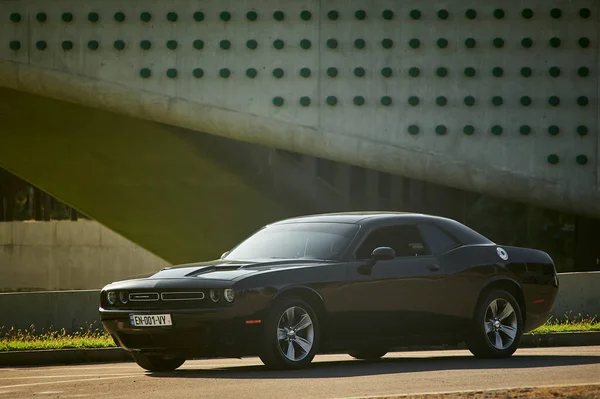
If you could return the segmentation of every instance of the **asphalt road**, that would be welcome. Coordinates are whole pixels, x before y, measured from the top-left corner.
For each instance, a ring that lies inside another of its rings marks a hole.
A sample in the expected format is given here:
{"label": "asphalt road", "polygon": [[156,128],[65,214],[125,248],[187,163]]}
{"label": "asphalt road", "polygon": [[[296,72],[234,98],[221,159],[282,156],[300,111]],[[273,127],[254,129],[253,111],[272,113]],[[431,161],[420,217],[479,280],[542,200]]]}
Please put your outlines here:
{"label": "asphalt road", "polygon": [[477,360],[466,351],[397,352],[388,354],[383,360],[376,362],[357,361],[345,355],[326,355],[317,357],[311,368],[298,371],[265,371],[258,358],[187,361],[178,371],[167,373],[146,373],[133,363],[95,364],[67,366],[0,368],[0,399],[38,396],[45,397],[142,398],[217,397],[242,398],[250,397],[271,398],[332,398],[473,390],[486,389],[600,383],[600,346],[521,349],[511,358],[500,360]]}

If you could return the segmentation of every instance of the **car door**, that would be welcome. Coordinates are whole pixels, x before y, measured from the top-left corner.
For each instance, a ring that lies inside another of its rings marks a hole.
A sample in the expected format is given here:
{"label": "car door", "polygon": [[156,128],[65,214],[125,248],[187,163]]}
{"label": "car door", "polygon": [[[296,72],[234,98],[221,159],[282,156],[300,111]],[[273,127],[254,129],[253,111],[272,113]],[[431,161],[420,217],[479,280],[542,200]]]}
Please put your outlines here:
{"label": "car door", "polygon": [[[439,294],[442,289],[441,284],[443,272],[422,237],[417,226],[412,224],[378,228],[372,231],[358,248],[355,254],[356,262],[348,268],[347,296],[350,300],[353,308],[357,310],[357,317],[353,324],[353,330],[372,337],[389,338],[404,336],[429,334],[436,326],[438,306],[443,299]],[[372,251],[379,247],[392,247],[396,253],[395,259],[377,261],[368,274],[361,272],[360,265],[369,262]]]}

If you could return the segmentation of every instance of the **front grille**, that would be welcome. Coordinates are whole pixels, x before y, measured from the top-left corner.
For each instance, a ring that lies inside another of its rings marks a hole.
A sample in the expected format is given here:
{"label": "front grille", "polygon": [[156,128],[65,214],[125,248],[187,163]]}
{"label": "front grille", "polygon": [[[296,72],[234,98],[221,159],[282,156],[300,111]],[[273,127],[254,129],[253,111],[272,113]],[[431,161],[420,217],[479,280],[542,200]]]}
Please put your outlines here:
{"label": "front grille", "polygon": [[201,291],[197,292],[165,292],[161,294],[161,299],[164,301],[190,301],[203,300],[205,297],[204,293]]}
{"label": "front grille", "polygon": [[129,300],[133,302],[157,301],[159,300],[159,294],[154,292],[149,292],[151,293],[130,293],[129,296]]}

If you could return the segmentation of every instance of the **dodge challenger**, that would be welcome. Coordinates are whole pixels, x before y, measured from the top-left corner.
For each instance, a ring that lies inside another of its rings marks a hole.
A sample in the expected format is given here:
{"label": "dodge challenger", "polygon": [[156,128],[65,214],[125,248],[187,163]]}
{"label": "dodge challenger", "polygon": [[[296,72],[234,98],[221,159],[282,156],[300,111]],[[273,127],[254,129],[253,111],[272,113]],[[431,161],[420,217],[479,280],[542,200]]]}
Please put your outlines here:
{"label": "dodge challenger", "polygon": [[167,371],[176,369],[188,359],[199,357],[236,357],[258,355],[266,366],[276,368],[299,368],[307,366],[317,353],[344,352],[358,359],[373,360],[383,356],[393,347],[429,344],[453,344],[464,341],[474,356],[485,358],[510,357],[518,347],[522,334],[543,324],[548,318],[558,291],[558,281],[553,261],[547,253],[533,249],[498,245],[465,225],[451,219],[420,214],[384,212],[355,212],[298,217],[269,224],[214,261],[166,267],[151,275],[112,283],[101,289],[100,318],[117,345],[129,351],[139,366],[150,371]]}

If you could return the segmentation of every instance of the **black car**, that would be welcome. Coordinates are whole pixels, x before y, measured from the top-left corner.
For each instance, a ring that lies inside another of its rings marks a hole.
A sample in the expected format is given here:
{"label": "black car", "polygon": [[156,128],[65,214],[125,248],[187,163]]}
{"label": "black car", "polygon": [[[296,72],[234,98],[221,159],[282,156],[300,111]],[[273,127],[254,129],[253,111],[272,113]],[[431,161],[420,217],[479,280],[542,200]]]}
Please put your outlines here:
{"label": "black car", "polygon": [[268,367],[299,368],[309,365],[316,353],[345,351],[357,359],[378,359],[393,347],[424,344],[453,344],[464,340],[474,356],[490,358],[510,357],[517,348],[523,333],[541,325],[547,320],[557,294],[558,282],[554,264],[549,255],[539,250],[500,246],[459,222],[445,218],[409,213],[363,212],[317,215],[283,220],[264,227],[215,261],[167,267],[150,276],[112,283],[102,289],[99,317],[118,345],[128,350],[142,368],[152,371],[173,370],[193,357],[235,357],[258,355]]}

